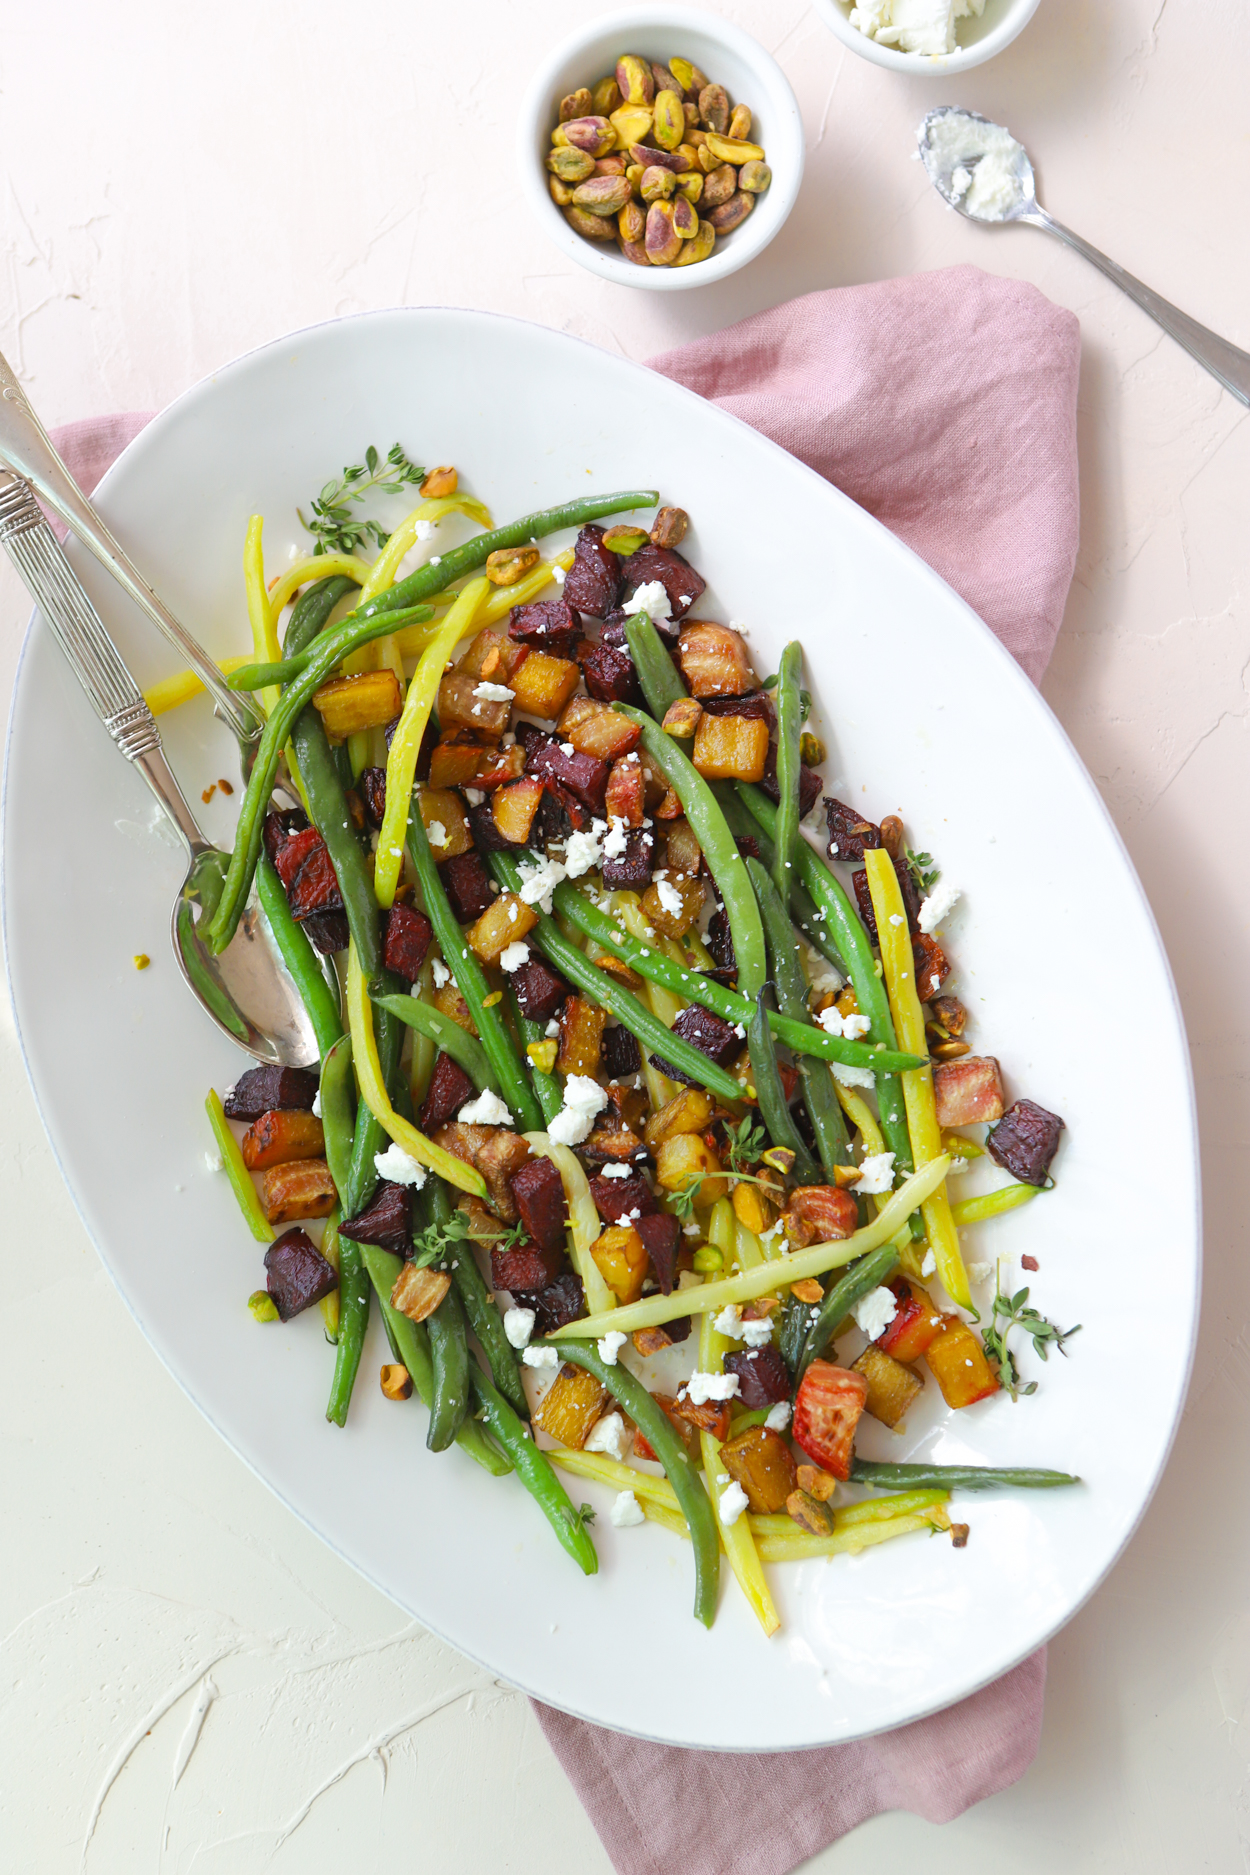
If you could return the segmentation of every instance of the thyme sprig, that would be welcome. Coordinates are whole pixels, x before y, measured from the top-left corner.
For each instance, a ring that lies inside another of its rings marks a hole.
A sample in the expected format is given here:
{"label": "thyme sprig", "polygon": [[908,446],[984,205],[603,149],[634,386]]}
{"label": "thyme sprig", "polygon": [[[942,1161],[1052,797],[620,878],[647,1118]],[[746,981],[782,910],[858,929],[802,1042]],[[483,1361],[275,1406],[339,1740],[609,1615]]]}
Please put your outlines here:
{"label": "thyme sprig", "polygon": [[1000,1275],[998,1289],[994,1298],[991,1324],[984,1329],[983,1339],[986,1355],[997,1364],[1000,1382],[1013,1401],[1036,1392],[1038,1381],[1022,1382],[1016,1360],[1007,1343],[1012,1328],[1021,1327],[1032,1341],[1035,1353],[1044,1361],[1048,1360],[1050,1346],[1054,1346],[1066,1356],[1066,1342],[1081,1329],[1081,1323],[1064,1331],[1029,1304],[1030,1290],[1027,1286],[1008,1296],[1002,1292]]}
{"label": "thyme sprig", "polygon": [[409,485],[419,485],[427,471],[413,464],[397,441],[383,461],[372,444],[367,448],[364,464],[345,467],[341,477],[328,481],[311,503],[311,519],[306,519],[302,510],[296,509],[302,525],[315,538],[314,557],[332,552],[357,553],[372,538],[380,550],[391,536],[377,520],[352,514],[352,507],[373,490],[390,491]]}
{"label": "thyme sprig", "polygon": [[931,854],[927,852],[916,852],[907,848],[906,853],[906,862],[918,890],[922,895],[928,893],[941,877],[940,869],[935,865]]}
{"label": "thyme sprig", "polygon": [[489,1243],[493,1250],[508,1251],[525,1238],[524,1226],[520,1222],[507,1231],[501,1224],[498,1234],[480,1235],[473,1231],[470,1220],[465,1211],[455,1210],[445,1224],[431,1223],[414,1237],[415,1254],[412,1261],[418,1269],[442,1262],[456,1245],[467,1240]]}

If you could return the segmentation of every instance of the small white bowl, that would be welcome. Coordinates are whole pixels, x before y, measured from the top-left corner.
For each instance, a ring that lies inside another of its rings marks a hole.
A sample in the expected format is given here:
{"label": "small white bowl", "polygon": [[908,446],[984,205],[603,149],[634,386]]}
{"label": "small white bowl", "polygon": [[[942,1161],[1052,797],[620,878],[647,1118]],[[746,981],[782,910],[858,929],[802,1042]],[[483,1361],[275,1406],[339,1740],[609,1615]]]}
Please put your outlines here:
{"label": "small white bowl", "polygon": [[1037,10],[1041,0],[986,0],[983,16],[960,19],[956,28],[959,43],[954,53],[943,55],[903,52],[892,46],[880,45],[849,23],[853,0],[812,0],[817,12],[835,35],[860,56],[887,69],[906,74],[929,77],[956,76],[994,57],[1017,37]]}
{"label": "small white bowl", "polygon": [[[594,273],[622,285],[656,291],[676,291],[710,285],[745,266],[769,244],[790,214],[801,183],[805,150],[801,115],[794,93],[777,63],[751,36],[716,15],[685,7],[647,6],[593,19],[560,44],[533,76],[522,104],[518,124],[518,157],[524,189],[546,233],[566,254]],[[774,179],[747,221],[717,244],[708,260],[685,267],[641,267],[623,257],[615,243],[594,243],[575,233],[551,198],[545,164],[561,98],[581,86],[592,88],[628,52],[662,63],[675,56],[687,58],[727,91],[733,103],[746,103],[753,115],[752,140],[762,144]]]}

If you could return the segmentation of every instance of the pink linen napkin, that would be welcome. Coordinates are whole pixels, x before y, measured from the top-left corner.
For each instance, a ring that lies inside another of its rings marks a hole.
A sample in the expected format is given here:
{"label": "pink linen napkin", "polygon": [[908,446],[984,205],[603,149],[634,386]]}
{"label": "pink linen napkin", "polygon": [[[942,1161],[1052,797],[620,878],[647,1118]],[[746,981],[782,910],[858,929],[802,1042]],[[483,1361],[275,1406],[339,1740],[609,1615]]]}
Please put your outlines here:
{"label": "pink linen napkin", "polygon": [[[1036,683],[1053,649],[1075,563],[1078,526],[1076,429],[1079,329],[1076,319],[1024,284],[961,268],[806,296],[650,361],[652,367],[742,418],[825,476],[902,538],[972,605]],[[1034,1760],[1040,1736],[1046,1664],[1044,1648],[992,1684],[945,1711],[876,1737],[790,1754],[692,1752],[614,1734],[534,1701],[535,1715],[620,1875],[783,1875],[873,1815],[899,1808],[942,1822],[1016,1781]],[[150,416],[129,414],[79,422],[52,433],[59,450],[86,493]]]}

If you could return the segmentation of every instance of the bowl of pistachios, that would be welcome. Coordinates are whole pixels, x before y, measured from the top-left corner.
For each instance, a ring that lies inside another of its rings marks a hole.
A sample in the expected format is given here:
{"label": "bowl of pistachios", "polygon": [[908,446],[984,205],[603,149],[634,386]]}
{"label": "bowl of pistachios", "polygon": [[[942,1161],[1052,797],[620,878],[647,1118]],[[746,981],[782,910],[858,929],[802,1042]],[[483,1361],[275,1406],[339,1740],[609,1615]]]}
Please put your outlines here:
{"label": "bowl of pistachios", "polygon": [[712,283],[749,264],[777,234],[793,207],[802,178],[805,143],[798,103],[780,67],[750,35],[715,15],[688,8],[646,7],[592,20],[556,48],[532,78],[519,115],[518,158],[527,198],[552,241],[583,266],[622,285],[669,292]]}

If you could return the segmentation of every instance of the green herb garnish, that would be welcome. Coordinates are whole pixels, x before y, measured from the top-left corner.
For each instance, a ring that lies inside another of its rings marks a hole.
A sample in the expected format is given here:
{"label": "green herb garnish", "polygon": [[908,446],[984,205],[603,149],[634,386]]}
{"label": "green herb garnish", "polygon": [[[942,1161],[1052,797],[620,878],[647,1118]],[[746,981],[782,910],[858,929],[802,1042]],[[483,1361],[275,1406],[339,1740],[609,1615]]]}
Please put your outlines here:
{"label": "green herb garnish", "polygon": [[356,553],[372,538],[380,550],[391,536],[375,519],[353,515],[350,508],[372,490],[388,491],[419,484],[427,472],[410,461],[399,443],[393,445],[383,463],[372,444],[366,451],[365,463],[345,468],[340,478],[327,482],[311,504],[311,520],[297,509],[302,526],[315,537],[314,556],[334,552]]}
{"label": "green herb garnish", "polygon": [[1050,1345],[1066,1354],[1065,1342],[1080,1331],[1081,1323],[1067,1330],[1061,1330],[1029,1304],[1029,1290],[1026,1286],[1010,1296],[1004,1295],[1000,1286],[994,1298],[992,1323],[984,1331],[983,1339],[986,1355],[997,1364],[1000,1382],[1013,1401],[1037,1391],[1037,1380],[1022,1384],[1016,1362],[1008,1344],[1008,1336],[1013,1328],[1021,1327],[1032,1340],[1035,1351],[1043,1361],[1048,1360]]}

